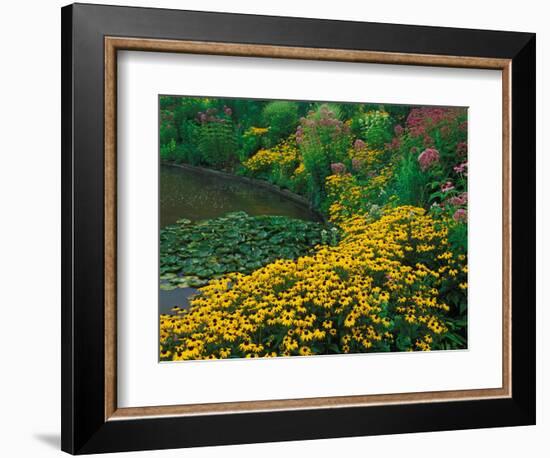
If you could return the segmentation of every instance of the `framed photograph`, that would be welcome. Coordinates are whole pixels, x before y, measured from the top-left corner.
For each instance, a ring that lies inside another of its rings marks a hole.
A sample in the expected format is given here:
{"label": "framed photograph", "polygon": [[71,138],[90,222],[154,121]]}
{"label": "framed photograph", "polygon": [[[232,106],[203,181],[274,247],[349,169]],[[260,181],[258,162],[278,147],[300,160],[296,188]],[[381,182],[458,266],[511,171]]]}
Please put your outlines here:
{"label": "framed photograph", "polygon": [[62,8],[62,449],[77,454],[535,424],[535,34],[525,33],[76,4]]}

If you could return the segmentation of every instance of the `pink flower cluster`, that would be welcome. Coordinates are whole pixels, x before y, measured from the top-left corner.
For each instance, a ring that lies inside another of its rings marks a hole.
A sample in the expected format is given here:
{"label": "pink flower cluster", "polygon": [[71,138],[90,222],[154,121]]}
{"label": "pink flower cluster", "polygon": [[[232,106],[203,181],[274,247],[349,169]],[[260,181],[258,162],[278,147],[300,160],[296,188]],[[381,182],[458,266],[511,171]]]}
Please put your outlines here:
{"label": "pink flower cluster", "polygon": [[[218,110],[214,108],[210,108],[205,111],[197,113],[197,118],[199,122],[203,124],[213,122],[217,122],[219,123],[227,121],[223,118],[218,116]],[[223,111],[225,115],[230,117],[232,115],[232,111],[230,107],[224,106]]]}
{"label": "pink flower cluster", "polygon": [[455,188],[452,182],[450,181],[445,182],[447,183],[442,184],[440,189],[441,189],[442,192],[447,192]]}
{"label": "pink flower cluster", "polygon": [[390,143],[386,143],[386,146],[388,149],[395,150],[399,149],[401,145],[401,139],[398,137],[394,137]]}
{"label": "pink flower cluster", "polygon": [[468,147],[466,142],[460,142],[457,144],[456,155],[460,157],[465,157],[467,154]]}
{"label": "pink flower cluster", "polygon": [[465,173],[466,168],[467,170],[468,165],[467,161],[453,167],[453,169],[455,172],[460,174]]}
{"label": "pink flower cluster", "polygon": [[462,206],[467,204],[468,199],[467,192],[464,192],[456,196],[451,197],[445,202],[447,203],[454,206]]}
{"label": "pink flower cluster", "polygon": [[340,175],[345,173],[346,171],[346,166],[342,163],[338,162],[340,163],[331,163],[330,167],[333,174],[338,174]]}
{"label": "pink flower cluster", "polygon": [[421,170],[425,171],[433,165],[439,162],[440,157],[439,152],[435,149],[431,148],[427,148],[418,156],[418,160]]}
{"label": "pink flower cluster", "polygon": [[453,219],[457,222],[466,222],[467,220],[467,210],[460,208],[462,209],[457,209],[453,215]]}
{"label": "pink flower cluster", "polygon": [[332,138],[336,138],[341,134],[349,134],[349,127],[341,121],[335,117],[334,112],[328,107],[325,105],[319,109],[317,117],[315,111],[310,111],[307,117],[302,117],[296,132],[296,140],[299,145],[304,141],[304,135],[306,130],[313,132],[320,128],[325,128],[329,130]]}
{"label": "pink flower cluster", "polygon": [[364,149],[366,147],[366,143],[362,140],[361,139],[357,139],[354,143],[354,148],[356,151],[360,151]]}
{"label": "pink flower cluster", "polygon": [[409,129],[410,135],[416,137],[423,135],[426,131],[426,129],[434,126],[444,121],[449,121],[454,119],[460,114],[461,110],[454,108],[426,107],[412,109],[407,118],[406,125]]}

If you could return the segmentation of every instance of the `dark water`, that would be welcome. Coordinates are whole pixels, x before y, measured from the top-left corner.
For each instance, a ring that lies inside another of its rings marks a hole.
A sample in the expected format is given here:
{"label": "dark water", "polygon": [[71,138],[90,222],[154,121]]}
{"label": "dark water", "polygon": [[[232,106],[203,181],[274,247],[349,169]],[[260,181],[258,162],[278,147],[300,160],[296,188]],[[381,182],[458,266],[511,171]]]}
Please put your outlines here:
{"label": "dark water", "polygon": [[244,211],[253,216],[262,215],[278,215],[307,220],[318,220],[318,217],[305,206],[267,189],[233,179],[200,173],[173,166],[162,165],[160,169],[160,226],[163,227],[184,218],[194,221],[218,217],[228,212],[239,211]]}
{"label": "dark water", "polygon": [[159,314],[172,314],[175,312],[171,309],[175,306],[186,309],[189,305],[190,296],[191,296],[197,293],[197,289],[188,287],[189,288],[178,288],[169,291],[165,290],[160,290],[159,299]]}
{"label": "dark water", "polygon": [[[305,220],[319,221],[318,216],[306,207],[275,192],[240,181],[234,179],[216,176],[188,170],[178,167],[162,165],[160,169],[160,226],[163,227],[183,218],[195,221],[219,217],[229,212],[242,211],[254,216],[265,215],[274,215],[285,216]],[[159,299],[159,314],[173,313],[170,309],[175,306],[186,309],[189,305],[189,296],[197,292],[195,288],[177,288],[170,291],[160,290]]]}

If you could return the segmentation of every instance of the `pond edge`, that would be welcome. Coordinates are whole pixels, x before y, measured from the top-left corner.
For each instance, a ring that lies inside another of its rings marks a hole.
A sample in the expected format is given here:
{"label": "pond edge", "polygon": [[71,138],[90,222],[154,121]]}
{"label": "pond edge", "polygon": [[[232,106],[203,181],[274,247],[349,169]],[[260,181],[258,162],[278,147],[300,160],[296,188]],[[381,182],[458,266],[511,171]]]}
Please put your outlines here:
{"label": "pond edge", "polygon": [[232,179],[264,188],[274,192],[297,203],[307,207],[312,212],[325,224],[329,224],[326,217],[318,211],[312,207],[309,200],[302,196],[280,187],[267,181],[233,174],[228,172],[196,166],[184,163],[180,163],[164,161],[159,164],[174,167],[178,167],[187,170],[209,175]]}

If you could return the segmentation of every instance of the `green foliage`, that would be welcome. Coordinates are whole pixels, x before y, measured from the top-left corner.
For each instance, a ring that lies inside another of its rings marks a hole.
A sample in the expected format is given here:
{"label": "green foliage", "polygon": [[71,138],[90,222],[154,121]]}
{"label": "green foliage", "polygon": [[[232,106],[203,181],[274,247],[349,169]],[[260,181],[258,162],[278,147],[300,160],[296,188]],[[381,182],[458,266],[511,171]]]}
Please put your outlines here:
{"label": "green foliage", "polygon": [[230,121],[226,120],[208,122],[201,125],[198,134],[198,149],[201,155],[200,159],[207,165],[215,167],[221,167],[230,165],[236,158],[237,143],[236,136]]}
{"label": "green foliage", "polygon": [[329,113],[331,118],[342,121],[347,118],[344,118],[344,109],[342,108],[342,104],[331,102],[325,103],[317,103],[312,111],[320,115],[325,111]]}
{"label": "green foliage", "polygon": [[[467,134],[464,124],[467,118],[467,112],[463,109],[450,109],[425,107],[411,109],[407,119],[407,123],[396,144],[396,154],[401,157],[396,169],[394,185],[394,191],[400,203],[418,205],[427,209],[434,204],[439,204],[453,196],[467,192],[467,182],[466,178],[467,170]],[[428,148],[436,150],[438,158],[425,170],[421,170],[419,163],[419,157]],[[448,183],[453,191],[449,192],[441,188]],[[462,166],[461,173],[456,170]]]}
{"label": "green foliage", "polygon": [[176,224],[162,228],[160,235],[160,250],[161,280],[163,289],[172,289],[176,287],[196,287],[206,284],[210,279],[219,277],[227,273],[236,272],[248,273],[277,259],[294,259],[307,253],[314,246],[324,241],[328,243],[339,241],[337,234],[333,231],[328,235],[322,224],[279,216],[262,216],[252,217],[243,212],[233,212],[219,218],[196,222],[181,220]]}
{"label": "green foliage", "polygon": [[462,222],[457,222],[449,224],[449,241],[452,248],[454,252],[465,254],[467,253],[468,239],[468,225]]}
{"label": "green foliage", "polygon": [[416,155],[410,152],[404,154],[399,164],[396,168],[393,187],[393,193],[398,196],[399,203],[403,205],[412,205],[425,208],[428,207],[431,188],[429,184],[432,179],[431,174],[421,171]]}
{"label": "green foliage", "polygon": [[370,148],[377,149],[382,148],[393,139],[393,123],[389,114],[386,111],[376,110],[367,112],[361,117],[359,117],[357,121],[360,127],[362,137]]}
{"label": "green foliage", "polygon": [[361,115],[364,111],[364,104],[356,103],[341,103],[339,104],[328,104],[330,105],[334,105],[338,106],[338,110],[339,114],[338,118],[344,121]]}
{"label": "green foliage", "polygon": [[161,144],[160,149],[160,155],[162,160],[175,160],[176,153],[176,142],[174,138],[171,138],[167,143],[163,144]]}
{"label": "green foliage", "polygon": [[267,129],[264,129],[252,127],[244,132],[241,137],[241,144],[239,150],[239,161],[244,162],[256,152],[260,148],[262,143],[262,139],[265,135],[267,133]]}
{"label": "green foliage", "polygon": [[244,132],[252,126],[260,125],[259,124],[262,117],[262,112],[267,102],[259,100],[249,99],[224,99],[225,105],[231,108],[235,119],[238,120],[238,128],[240,132]]}
{"label": "green foliage", "polygon": [[351,117],[349,121],[350,129],[350,133],[356,138],[362,138],[363,134],[362,130],[363,128],[363,123],[362,119],[363,113],[359,113]]}
{"label": "green foliage", "polygon": [[412,108],[407,105],[384,105],[383,110],[387,112],[391,116],[392,120],[398,124],[405,123],[407,116]]}
{"label": "green foliage", "polygon": [[[174,119],[175,125],[181,127],[184,122],[192,120],[195,120],[198,112],[208,109],[211,103],[203,98],[186,97],[184,98],[178,98],[178,102],[174,109]],[[179,135],[180,140],[185,140],[180,128]]]}
{"label": "green foliage", "polygon": [[269,148],[277,143],[282,139],[290,134],[295,130],[298,123],[298,103],[287,101],[274,101],[268,103],[263,110],[262,115],[263,124],[269,128],[269,129],[265,137],[265,142],[264,146]]}
{"label": "green foliage", "polygon": [[342,121],[338,120],[337,115],[328,105],[321,105],[317,111],[309,113],[308,117],[302,120],[296,138],[302,154],[304,166],[307,173],[309,189],[313,206],[319,209],[326,195],[325,186],[325,178],[331,174],[331,164],[344,162],[347,158],[347,152],[351,142],[351,137],[349,133],[349,129]]}
{"label": "green foliage", "polygon": [[[334,224],[345,228],[359,214],[370,221],[378,221],[387,208],[404,205],[424,208],[439,228],[444,227],[448,242],[444,249],[452,255],[453,265],[465,268],[439,271],[442,284],[437,296],[450,307],[445,331],[430,343],[431,349],[465,348],[467,335],[467,150],[467,110],[460,108],[396,106],[392,105],[295,102],[212,98],[160,97],[160,159],[223,169],[271,182],[308,198],[311,205]],[[339,235],[338,230],[327,230],[323,225],[278,217],[250,217],[243,213],[233,213],[216,219],[194,223],[184,220],[161,231],[161,281],[164,288],[199,286],[230,272],[249,273],[279,258],[295,258],[307,253],[316,243],[336,245]],[[389,329],[397,336],[395,341],[374,343],[373,351],[404,351],[418,345],[418,324],[398,317],[389,323]],[[418,246],[403,258],[413,267],[420,263],[437,270],[442,261]],[[348,281],[346,270],[337,265],[335,271],[342,281]],[[375,275],[373,281],[383,285],[396,279]],[[381,318],[387,317],[392,304],[382,302]],[[332,342],[331,351],[339,352],[339,346]]]}
{"label": "green foliage", "polygon": [[176,141],[177,135],[177,130],[173,124],[170,119],[165,118],[161,122],[159,134],[160,146],[169,144],[172,140]]}
{"label": "green foliage", "polygon": [[179,135],[181,143],[177,144],[175,162],[181,162],[188,163],[192,165],[199,165],[201,161],[201,157],[199,147],[198,145],[200,132],[200,127],[195,120],[185,120],[181,122],[179,130]]}

